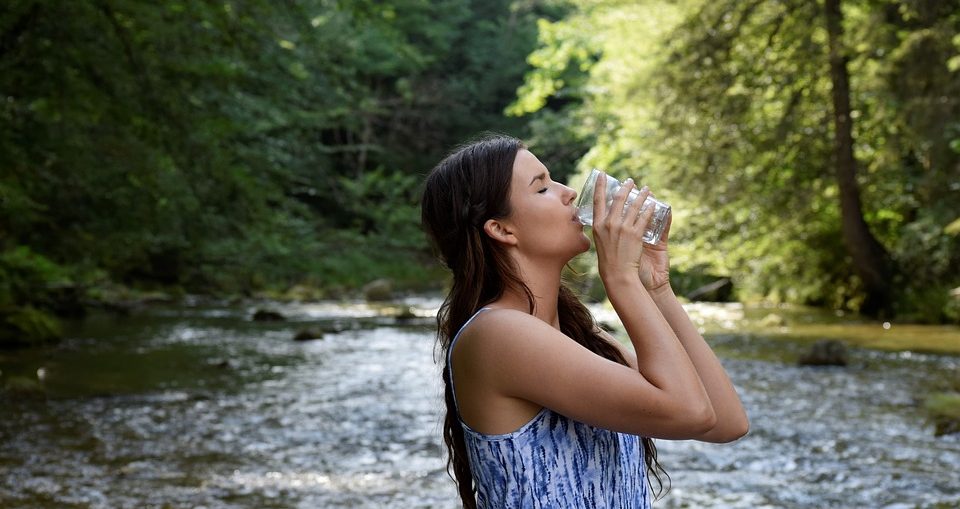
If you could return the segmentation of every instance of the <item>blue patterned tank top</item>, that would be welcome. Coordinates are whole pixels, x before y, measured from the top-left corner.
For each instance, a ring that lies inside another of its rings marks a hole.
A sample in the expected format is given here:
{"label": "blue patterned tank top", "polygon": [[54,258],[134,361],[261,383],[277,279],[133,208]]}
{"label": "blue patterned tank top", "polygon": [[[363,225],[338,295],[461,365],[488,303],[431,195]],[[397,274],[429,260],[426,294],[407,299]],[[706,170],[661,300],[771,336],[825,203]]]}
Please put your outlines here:
{"label": "blue patterned tank top", "polygon": [[[512,433],[493,435],[484,434],[473,430],[461,420],[457,404],[458,418],[463,427],[468,458],[477,488],[477,503],[479,508],[539,509],[572,508],[649,509],[651,504],[640,437],[593,427],[558,414],[544,407],[533,419]],[[465,328],[486,308],[482,308],[461,327],[448,349],[447,360],[453,388],[451,359],[453,347]]]}

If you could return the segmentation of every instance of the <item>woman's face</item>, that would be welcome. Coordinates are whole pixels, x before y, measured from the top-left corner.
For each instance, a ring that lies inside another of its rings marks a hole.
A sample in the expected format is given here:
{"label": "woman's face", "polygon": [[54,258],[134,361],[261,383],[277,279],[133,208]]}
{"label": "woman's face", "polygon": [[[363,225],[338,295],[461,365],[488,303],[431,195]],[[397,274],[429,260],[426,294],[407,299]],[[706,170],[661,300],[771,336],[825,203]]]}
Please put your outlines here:
{"label": "woman's face", "polygon": [[528,150],[520,149],[514,161],[510,195],[511,213],[505,221],[512,228],[520,251],[531,258],[563,258],[563,264],[572,257],[589,249],[590,241],[583,232],[583,227],[576,215],[575,203],[576,191],[560,183],[552,181],[548,169]]}

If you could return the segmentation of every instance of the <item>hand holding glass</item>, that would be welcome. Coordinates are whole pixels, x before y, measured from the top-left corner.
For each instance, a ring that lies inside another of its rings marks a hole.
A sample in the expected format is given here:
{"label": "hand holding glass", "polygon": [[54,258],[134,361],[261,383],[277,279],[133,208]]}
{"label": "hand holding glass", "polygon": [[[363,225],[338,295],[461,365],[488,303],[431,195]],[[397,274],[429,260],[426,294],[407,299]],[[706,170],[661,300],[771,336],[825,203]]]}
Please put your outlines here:
{"label": "hand holding glass", "polygon": [[[641,207],[641,212],[650,207],[654,207],[654,211],[643,237],[643,241],[650,244],[656,244],[660,240],[671,212],[671,206],[648,196]],[[576,205],[577,213],[581,223],[587,226],[592,226],[593,220],[593,207],[594,189],[602,172],[594,168],[588,178],[581,191]],[[609,175],[603,174],[603,182],[606,186],[606,207],[609,211],[612,204],[615,193],[623,184]],[[625,204],[625,207],[631,203],[639,196],[640,192],[636,187],[630,191]]]}

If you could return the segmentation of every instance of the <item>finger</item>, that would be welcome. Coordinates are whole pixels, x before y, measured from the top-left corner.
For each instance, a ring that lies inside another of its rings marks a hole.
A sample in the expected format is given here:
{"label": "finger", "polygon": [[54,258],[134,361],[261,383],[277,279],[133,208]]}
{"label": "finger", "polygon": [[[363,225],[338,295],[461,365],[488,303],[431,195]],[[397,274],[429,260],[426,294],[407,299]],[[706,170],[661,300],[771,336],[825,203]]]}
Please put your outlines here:
{"label": "finger", "polygon": [[602,223],[606,219],[607,211],[605,206],[606,198],[606,175],[603,171],[599,171],[594,185],[593,208],[593,214],[594,230],[596,230],[596,226]]}
{"label": "finger", "polygon": [[637,215],[633,226],[642,232],[645,232],[649,225],[652,219],[655,210],[655,206],[648,206],[641,209]]}
{"label": "finger", "polygon": [[628,217],[632,219],[631,224],[635,225],[641,214],[645,209],[644,207],[647,197],[651,194],[647,186],[644,186],[640,191],[637,197],[628,206],[629,210],[624,212]]}
{"label": "finger", "polygon": [[611,211],[618,211],[620,219],[627,217],[628,211],[626,208],[626,201],[629,196],[630,191],[635,188],[635,184],[631,178],[628,178],[620,187],[616,192],[611,207]]}

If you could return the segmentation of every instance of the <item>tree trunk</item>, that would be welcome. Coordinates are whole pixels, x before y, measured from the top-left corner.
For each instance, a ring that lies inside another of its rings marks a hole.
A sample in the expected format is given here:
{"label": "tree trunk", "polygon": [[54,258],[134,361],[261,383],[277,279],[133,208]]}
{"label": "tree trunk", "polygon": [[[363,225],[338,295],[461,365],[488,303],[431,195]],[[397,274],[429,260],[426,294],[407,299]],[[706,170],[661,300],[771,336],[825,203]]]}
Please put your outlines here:
{"label": "tree trunk", "polygon": [[892,302],[893,268],[889,254],[872,234],[863,216],[858,184],[856,179],[857,163],[854,157],[848,69],[842,41],[842,14],[839,0],[825,0],[825,13],[829,44],[830,77],[832,84],[832,99],[834,111],[834,162],[840,198],[843,242],[853,262],[853,269],[864,284],[866,297],[860,312],[871,315],[887,314],[890,310]]}

